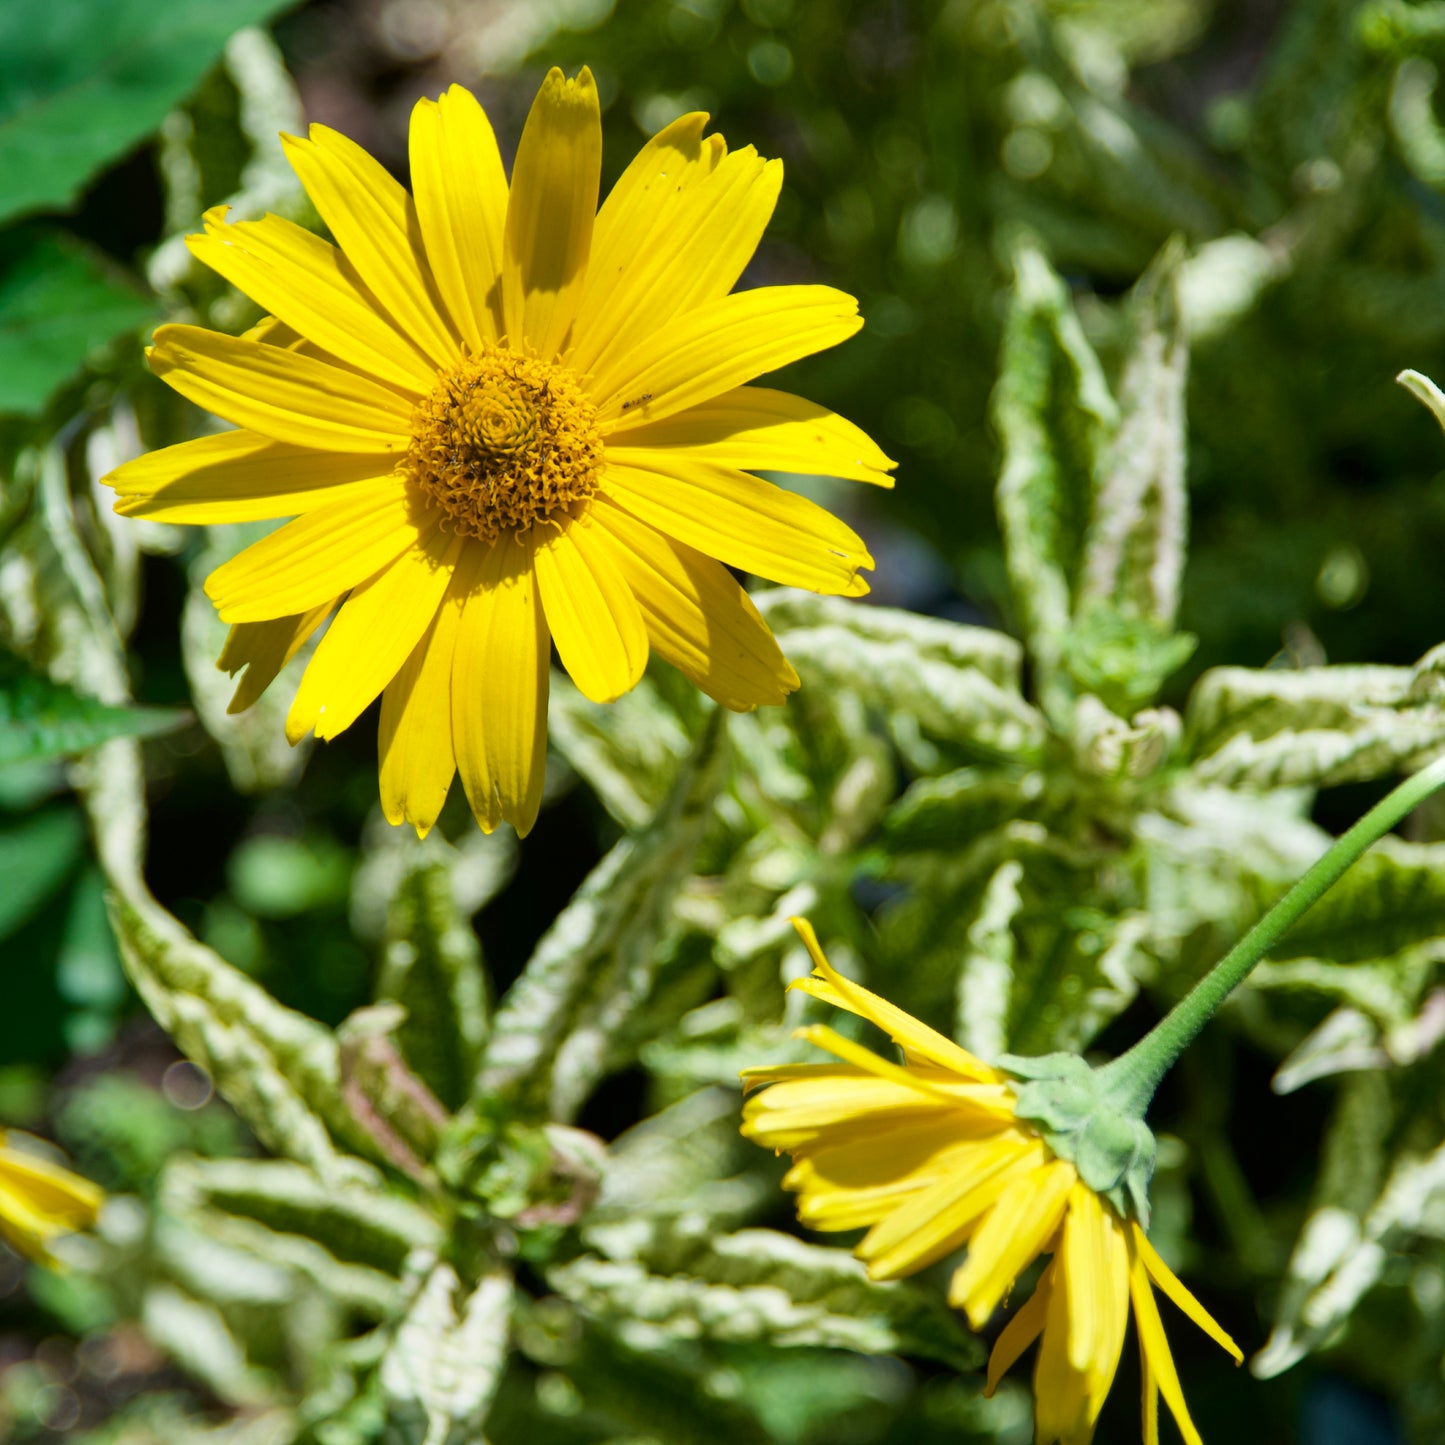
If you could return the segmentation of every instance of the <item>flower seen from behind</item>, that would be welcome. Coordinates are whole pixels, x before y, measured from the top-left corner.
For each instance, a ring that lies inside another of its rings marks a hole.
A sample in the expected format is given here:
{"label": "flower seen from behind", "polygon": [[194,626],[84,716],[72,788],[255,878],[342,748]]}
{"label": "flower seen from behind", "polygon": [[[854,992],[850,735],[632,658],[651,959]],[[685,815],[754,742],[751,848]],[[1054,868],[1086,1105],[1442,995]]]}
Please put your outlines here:
{"label": "flower seen from behind", "polygon": [[903,1063],[893,1063],[821,1024],[798,1033],[841,1061],[749,1070],[747,1086],[767,1085],[744,1104],[744,1135],[795,1160],[783,1183],[797,1194],[800,1221],[818,1230],[868,1230],[854,1251],[875,1279],[896,1279],[967,1248],[952,1278],[948,1300],[981,1329],[1026,1269],[1042,1254],[1051,1255],[1032,1294],[1000,1333],[988,1363],[987,1392],[1035,1341],[1040,1341],[1034,1371],[1037,1445],[1087,1445],[1116,1372],[1132,1305],[1139,1343],[1144,1385],[1144,1437],[1152,1445],[1158,1440],[1158,1399],[1161,1392],[1185,1439],[1198,1445],[1154,1296],[1156,1286],[1238,1362],[1240,1351],[1158,1256],[1137,1223],[1124,1219],[1014,1114],[1014,1092],[1006,1076],[829,966],[808,923],[794,919],[816,965],[813,975],[792,986],[864,1019],[886,1032],[903,1050]]}
{"label": "flower seen from behind", "polygon": [[20,1253],[42,1262],[51,1262],[50,1245],[60,1236],[92,1227],[105,1197],[98,1187],[34,1152],[14,1146],[6,1133],[0,1130],[0,1236]]}
{"label": "flower seen from behind", "polygon": [[750,384],[761,375],[847,339],[861,324],[853,298],[821,285],[733,290],[773,213],[782,166],[703,134],[707,116],[686,114],[647,143],[598,210],[601,134],[597,89],[585,68],[573,81],[552,70],[530,110],[509,183],[489,124],[477,100],[459,86],[413,109],[410,132],[411,195],[355,143],[321,125],[282,144],[336,245],[276,216],[229,224],[220,208],[188,242],[195,254],[269,313],[240,339],[185,324],[160,327],[148,357],[155,373],[184,396],[239,428],[146,455],[110,474],[121,513],[191,524],[294,518],[211,574],[206,590],[232,629],[219,665],[242,675],[232,709],[247,707],[328,618],[287,720],[288,737],[336,737],[380,694],[380,785],[386,816],[429,830],[457,771],[480,826],[531,828],[541,799],[551,645],[585,696],[608,702],[633,687],[653,649],[720,704],[738,711],[782,701],[799,680],[728,567],[820,592],[861,595],[872,560],[859,536],[820,507],[755,475],[756,470],[826,474],[889,486],[892,464],[858,427],[796,396]]}

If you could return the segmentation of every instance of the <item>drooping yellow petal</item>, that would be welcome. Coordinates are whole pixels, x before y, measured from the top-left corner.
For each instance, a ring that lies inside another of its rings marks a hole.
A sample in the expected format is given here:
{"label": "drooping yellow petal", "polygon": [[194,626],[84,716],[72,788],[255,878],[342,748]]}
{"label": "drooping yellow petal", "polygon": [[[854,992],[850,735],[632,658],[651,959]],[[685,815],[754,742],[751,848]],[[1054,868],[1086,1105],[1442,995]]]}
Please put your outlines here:
{"label": "drooping yellow petal", "polygon": [[393,455],[322,451],[273,440],[250,431],[238,430],[214,434],[147,453],[117,468],[101,480],[119,493],[114,507],[118,514],[189,524],[235,523],[299,515],[344,498],[353,484],[387,476],[397,464]]}
{"label": "drooping yellow petal", "polygon": [[442,312],[428,268],[419,250],[420,226],[412,196],[357,143],[323,125],[311,125],[308,139],[282,135],[282,146],[296,174],[351,265],[398,326],[437,368],[453,364],[460,354],[459,339]]}
{"label": "drooping yellow petal", "polygon": [[452,741],[451,676],[462,603],[475,582],[482,556],[480,547],[467,547],[455,568],[449,588],[430,626],[398,674],[384,691],[379,728],[380,790],[383,813],[392,824],[411,823],[424,838],[441,812],[457,767]]}
{"label": "drooping yellow petal", "polygon": [[726,294],[751,259],[776,203],[782,180],[782,162],[763,162],[750,146],[725,157],[713,169],[704,161],[683,171],[684,188],[669,192],[666,219],[601,276],[590,272],[579,310],[575,364],[582,371],[607,366],[609,357],[624,355],[682,312]]}
{"label": "drooping yellow petal", "polygon": [[602,140],[598,96],[591,72],[584,67],[574,81],[554,67],[547,75],[531,109],[518,145],[506,218],[502,290],[506,332],[515,348],[524,340],[546,361],[563,349],[572,324],[588,264],[599,189]]}
{"label": "drooping yellow petal", "polygon": [[872,1229],[854,1252],[868,1263],[870,1278],[889,1279],[911,1274],[955,1251],[975,1233],[975,1227],[1003,1197],[1028,1184],[1043,1164],[1044,1156],[1038,1143],[1006,1134],[960,1146],[954,1167],[942,1181],[910,1200]]}
{"label": "drooping yellow petal", "polygon": [[857,596],[870,590],[858,570],[872,567],[873,560],[860,536],[814,502],[748,474],[657,451],[609,447],[600,491],[613,502],[656,529],[716,559],[763,578],[817,592]]}
{"label": "drooping yellow petal", "polygon": [[409,146],[412,185],[426,256],[438,289],[462,337],[473,350],[496,341],[503,329],[500,288],[508,187],[495,136],[482,107],[470,92],[455,84],[436,101],[419,99],[411,115]]}
{"label": "drooping yellow petal", "polygon": [[400,479],[358,483],[346,498],[291,521],[255,543],[211,573],[204,587],[225,622],[261,621],[305,612],[351,589],[385,566],[437,525],[435,511],[420,504]]}
{"label": "drooping yellow petal", "polygon": [[1044,1329],[1050,1299],[1055,1288],[1056,1264],[1052,1261],[1044,1269],[1029,1299],[1021,1306],[998,1336],[988,1361],[984,1396],[991,1397],[1007,1372]]}
{"label": "drooping yellow petal", "polygon": [[949,1302],[965,1310],[974,1329],[981,1329],[1022,1270],[1043,1250],[1061,1222],[1070,1190],[1076,1177],[1072,1164],[1054,1158],[1012,1181],[972,1237],[968,1257],[951,1282]]}
{"label": "drooping yellow petal", "polygon": [[1162,1259],[1136,1223],[1129,1226],[1134,1250],[1154,1283],[1202,1330],[1234,1358],[1236,1365],[1243,1362],[1242,1350],[1194,1297]]}
{"label": "drooping yellow petal", "polygon": [[636,685],[646,666],[649,642],[642,614],[624,575],[615,564],[596,523],[585,513],[545,532],[534,553],[538,587],[549,628],[563,664],[583,695],[598,703],[611,702]]}
{"label": "drooping yellow petal", "polygon": [[483,830],[491,833],[501,821],[511,822],[521,837],[531,830],[539,810],[545,770],[550,637],[536,588],[530,549],[508,539],[484,550],[478,577],[464,604],[454,656],[451,693],[453,740],[459,772],[474,814]]}
{"label": "drooping yellow petal", "polygon": [[353,372],[279,346],[249,341],[187,325],[164,325],[157,330],[148,360],[154,373],[183,396],[230,422],[281,442],[331,451],[402,455],[408,446],[412,405],[401,393]]}
{"label": "drooping yellow petal", "polygon": [[234,715],[253,705],[281,671],[341,601],[338,596],[305,613],[259,622],[233,624],[216,664],[218,669],[231,675],[245,669],[226,711]]}
{"label": "drooping yellow petal", "polygon": [[417,543],[355,589],[339,611],[307,667],[286,721],[287,737],[293,744],[314,729],[317,738],[327,740],[343,732],[396,676],[431,623],[450,582],[464,539],[435,529],[420,536]]}
{"label": "drooping yellow petal", "polygon": [[596,367],[588,388],[597,403],[599,424],[617,435],[701,404],[775,369],[844,341],[862,326],[854,297],[824,286],[784,286],[759,288],[731,294],[682,313],[622,354],[609,353]]}
{"label": "drooping yellow petal", "polygon": [[864,1046],[844,1037],[826,1025],[814,1025],[796,1029],[793,1036],[825,1049],[853,1066],[940,1100],[951,1100],[952,1096],[946,1087],[886,1060]]}
{"label": "drooping yellow petal", "polygon": [[648,447],[682,453],[692,460],[748,471],[779,471],[840,477],[886,487],[895,484],[889,473],[895,465],[862,429],[828,409],[783,391],[743,386],[666,419],[626,431],[627,448]]}
{"label": "drooping yellow petal", "polygon": [[586,278],[578,308],[571,361],[580,373],[588,370],[612,341],[627,317],[621,282],[635,260],[665,240],[683,195],[714,170],[727,151],[721,137],[702,138],[709,117],[700,111],[679,117],[650,140],[627,167],[597,213]]}
{"label": "drooping yellow petal", "polygon": [[781,703],[800,682],[748,595],[721,564],[668,537],[601,497],[589,509],[602,531],[616,542],[611,555],[639,604],[651,644],[661,656],[716,702],[735,711],[748,711],[760,705]]}
{"label": "drooping yellow petal", "polygon": [[[1145,1415],[1147,1428],[1151,1413],[1157,1419],[1157,1406],[1150,1412],[1148,1394],[1151,1389],[1162,1393],[1187,1445],[1204,1445],[1190,1417],[1150,1284],[1148,1271],[1137,1249],[1138,1233],[1127,1235],[1129,1250],[1129,1284],[1141,1352],[1145,1362]],[[1157,1440],[1157,1424],[1153,1432]]]}
{"label": "drooping yellow petal", "polygon": [[1105,1208],[1102,1240],[1103,1268],[1100,1293],[1091,1302],[1101,1321],[1096,1330],[1101,1343],[1088,1374],[1088,1420],[1091,1431],[1101,1412],[1117,1371],[1129,1315],[1129,1268],[1125,1226],[1111,1210]]}
{"label": "drooping yellow petal", "polygon": [[331,355],[412,394],[423,395],[434,386],[435,369],[390,322],[336,247],[282,217],[268,215],[260,221],[225,223],[226,206],[220,206],[205,214],[205,234],[187,236],[186,242],[193,255],[274,316]]}
{"label": "drooping yellow petal", "polygon": [[[906,1053],[966,1078],[992,1084],[1002,1082],[1004,1076],[949,1039],[886,1000],[837,972],[826,958],[810,921],[797,916],[790,920],[808,950],[816,971],[814,977],[794,981],[790,986],[867,1020],[889,1035]],[[1003,1111],[1012,1114],[1011,1100],[1002,1101]]]}

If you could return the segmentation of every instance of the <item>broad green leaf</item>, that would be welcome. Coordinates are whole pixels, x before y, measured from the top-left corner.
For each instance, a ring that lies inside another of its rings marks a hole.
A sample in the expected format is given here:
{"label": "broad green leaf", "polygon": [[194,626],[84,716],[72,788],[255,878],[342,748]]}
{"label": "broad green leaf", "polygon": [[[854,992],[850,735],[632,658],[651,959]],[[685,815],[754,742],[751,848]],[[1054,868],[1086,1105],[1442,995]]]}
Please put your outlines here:
{"label": "broad green leaf", "polygon": [[143,911],[126,897],[113,899],[112,919],[130,977],[153,1015],[190,1059],[210,1073],[217,1089],[268,1147],[310,1167],[327,1185],[376,1182],[375,1168],[338,1148],[337,1138],[352,1147],[377,1151],[343,1101],[339,1046],[332,1032],[310,1019],[279,1004],[254,982],[197,941],[153,903]]}
{"label": "broad green leaf", "polygon": [[75,755],[117,736],[149,737],[174,730],[188,721],[190,715],[180,710],[107,705],[94,698],[82,696],[65,684],[54,682],[13,655],[0,650],[0,765]]}
{"label": "broad green leaf", "polygon": [[625,838],[600,862],[542,938],[525,969],[500,1004],[474,1096],[478,1103],[498,1094],[510,1095],[521,1108],[564,1122],[572,1117],[600,1078],[634,1046],[626,1031],[631,1017],[651,991],[661,960],[658,953],[670,926],[676,893],[691,867],[701,833],[711,814],[725,750],[721,712],[715,713],[666,803],[643,832]]}
{"label": "broad green leaf", "polygon": [[139,1317],[146,1335],[182,1368],[202,1383],[221,1400],[234,1407],[254,1408],[274,1402],[278,1383],[248,1363],[244,1349],[233,1333],[222,1310],[169,1284],[158,1284],[146,1292]]}
{"label": "broad green leaf", "polygon": [[208,0],[180,0],[160,6],[149,0],[52,0],[44,5],[9,4],[0,11],[0,220],[36,211],[69,209],[91,177],[159,126],[169,110],[185,98],[218,57],[227,38],[245,26],[265,21],[288,7],[288,0],[234,0],[221,6]]}
{"label": "broad green leaf", "polygon": [[0,823],[0,879],[5,880],[0,892],[0,940],[18,929],[56,892],[75,867],[84,848],[85,830],[82,816],[73,806],[57,805],[22,818]]}
{"label": "broad green leaf", "polygon": [[631,1342],[682,1336],[718,1341],[849,1348],[865,1353],[911,1353],[965,1370],[976,1367],[982,1350],[940,1297],[920,1285],[870,1282],[863,1266],[840,1249],[809,1244],[764,1228],[719,1235],[707,1227],[690,1230],[659,1227],[637,1259],[584,1256],[548,1271],[551,1286],[595,1317],[625,1328]]}
{"label": "broad green leaf", "polygon": [[407,1012],[395,1035],[406,1060],[446,1108],[458,1109],[469,1096],[489,1029],[489,1005],[479,943],[468,919],[457,906],[452,880],[453,864],[442,858],[420,855],[404,875],[392,899],[377,989],[377,1000],[394,1000]]}
{"label": "broad green leaf", "polygon": [[379,1367],[379,1380],[387,1411],[388,1439],[397,1439],[409,1445],[469,1445],[481,1439],[487,1414],[507,1357],[514,1287],[510,1275],[499,1267],[484,1275],[474,1287],[464,1287],[450,1264],[436,1262],[426,1274],[399,1324]]}
{"label": "broad green leaf", "polygon": [[[0,238],[0,413],[38,414],[53,391],[75,374],[92,354],[121,333],[138,330],[155,316],[155,304],[119,277],[117,267],[69,236],[25,227]],[[0,178],[0,206],[6,189],[4,121],[0,114]],[[0,68],[4,67],[4,18],[0,15]],[[38,13],[23,5],[11,5],[5,11]],[[0,75],[0,112],[4,104],[4,79]]]}
{"label": "broad green leaf", "polygon": [[1044,674],[1044,697],[1071,622],[1095,482],[1119,415],[1098,361],[1076,318],[1067,287],[1038,250],[1025,244],[1016,252],[1014,294],[1005,328],[999,378],[992,400],[993,419],[1004,449],[996,496],[1014,602],[1033,655]]}
{"label": "broad green leaf", "polygon": [[1049,795],[1047,775],[1036,771],[993,770],[971,767],[914,781],[889,810],[883,824],[883,838],[890,851],[896,854],[964,845],[1011,820],[1045,819],[1065,804]]}
{"label": "broad green leaf", "polygon": [[1177,240],[1164,248],[1135,289],[1131,304],[1135,315],[1135,336],[1120,386],[1120,423],[1101,461],[1085,547],[1076,611],[1080,619],[1102,605],[1127,618],[1149,619],[1167,630],[1177,613],[1187,527],[1185,390],[1189,345],[1183,328],[1178,291],[1183,244]]}

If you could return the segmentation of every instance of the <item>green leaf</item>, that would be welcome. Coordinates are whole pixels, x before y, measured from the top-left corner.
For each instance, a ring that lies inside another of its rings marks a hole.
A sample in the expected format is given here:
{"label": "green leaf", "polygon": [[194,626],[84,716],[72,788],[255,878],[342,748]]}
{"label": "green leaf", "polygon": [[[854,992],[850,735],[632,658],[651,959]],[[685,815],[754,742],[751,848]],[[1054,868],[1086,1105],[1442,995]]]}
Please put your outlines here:
{"label": "green leaf", "polygon": [[901,748],[922,763],[913,740],[920,730],[928,737],[986,757],[1031,760],[1041,752],[1045,736],[1044,720],[1018,692],[1022,655],[1017,643],[1000,632],[914,616],[900,611],[780,591],[759,594],[758,605],[807,688],[848,691],[884,713]]}
{"label": "green leaf", "polygon": [[1406,770],[1445,743],[1445,710],[1433,695],[1437,684],[1426,658],[1419,669],[1363,665],[1254,670],[1234,667],[1213,668],[1202,676],[1191,693],[1185,716],[1185,735],[1193,778],[1234,788],[1266,789],[1300,785],[1325,786],[1370,779]]}
{"label": "green leaf", "polygon": [[596,704],[585,698],[564,674],[553,671],[548,712],[549,740],[593,789],[612,817],[628,830],[644,827],[663,803],[692,746],[689,736],[647,677],[612,704]]}
{"label": "green leaf", "polygon": [[1187,528],[1185,391],[1189,346],[1183,327],[1178,291],[1183,244],[1177,239],[1165,247],[1135,288],[1132,300],[1136,333],[1120,386],[1120,422],[1101,463],[1084,552],[1076,612],[1081,619],[1101,605],[1128,619],[1146,619],[1168,630],[1178,609]]}
{"label": "green leaf", "polygon": [[391,902],[377,993],[378,1000],[393,1000],[407,1011],[395,1035],[406,1060],[448,1110],[459,1108],[469,1095],[489,1030],[489,1009],[480,946],[468,919],[457,905],[452,880],[453,862],[419,853],[404,874]]}
{"label": "green leaf", "polygon": [[982,1349],[940,1297],[919,1285],[869,1281],[864,1266],[841,1249],[812,1245],[770,1230],[754,1229],[720,1235],[707,1228],[669,1228],[657,1226],[637,1259],[582,1256],[547,1272],[550,1285],[589,1313],[622,1327],[631,1343],[685,1336],[718,1341],[849,1348],[866,1353],[910,1353],[965,1370],[977,1367]]}
{"label": "green leaf", "polygon": [[160,6],[150,0],[49,0],[43,5],[9,4],[0,11],[0,219],[38,211],[69,208],[94,175],[160,125],[166,114],[192,91],[234,32],[288,9],[289,0],[180,0]]}
{"label": "green leaf", "polygon": [[5,880],[0,892],[0,940],[17,930],[57,891],[74,868],[84,848],[85,832],[83,818],[74,807],[58,805],[0,827],[0,879]]}
{"label": "green leaf", "polygon": [[1019,886],[1024,867],[1015,859],[1003,863],[989,880],[967,934],[967,948],[958,971],[955,1035],[965,1048],[989,1062],[1009,1050],[1008,1026],[1017,944],[1012,925],[1023,904]]}
{"label": "green leaf", "polygon": [[514,1287],[510,1275],[498,1267],[468,1291],[449,1263],[436,1263],[424,1277],[379,1366],[379,1380],[387,1408],[389,1433],[409,1445],[470,1445],[481,1438],[489,1408],[507,1358]]}
{"label": "green leaf", "polygon": [[[38,414],[53,391],[78,371],[92,353],[121,333],[137,330],[153,318],[156,304],[113,275],[119,269],[86,246],[58,233],[25,228],[0,238],[0,413]],[[0,176],[5,176],[3,123],[0,119]],[[26,6],[10,6],[10,14],[30,10]],[[0,44],[3,48],[4,21],[0,19]]]}
{"label": "green leaf", "polygon": [[32,669],[15,656],[0,650],[0,766],[78,754],[118,736],[147,737],[174,730],[188,722],[190,715],[180,710],[107,705],[91,697],[86,697]]}
{"label": "green leaf", "polygon": [[356,1178],[340,1184],[328,1183],[309,1168],[288,1160],[226,1159],[182,1159],[171,1164],[166,1171],[162,1196],[168,1207],[184,1214],[204,1208],[248,1220],[278,1234],[300,1236],[321,1246],[338,1261],[399,1279],[411,1250],[440,1248],[442,1237],[441,1225],[428,1211],[394,1193]]}
{"label": "green leaf", "polygon": [[519,1109],[561,1121],[570,1120],[595,1084],[634,1044],[625,1031],[631,1016],[648,995],[658,971],[660,947],[671,924],[674,899],[691,866],[702,831],[711,814],[725,752],[722,713],[715,712],[670,797],[648,828],[619,842],[587,878],[565,910],[556,918],[499,1008],[474,1097],[481,1104],[501,1093],[513,1097]]}
{"label": "green leaf", "polygon": [[343,1101],[339,1046],[331,1032],[316,1022],[277,1003],[267,992],[192,937],[153,903],[144,912],[127,898],[115,897],[112,903],[112,919],[130,977],[153,1015],[190,1059],[209,1072],[219,1092],[269,1148],[309,1166],[327,1184],[374,1184],[379,1176],[371,1165],[337,1148],[337,1141],[376,1152]]}
{"label": "green leaf", "polygon": [[1045,698],[1074,610],[1074,589],[1078,579],[1096,478],[1119,415],[1101,368],[1076,318],[1067,287],[1038,250],[1025,244],[1015,255],[1015,289],[1005,329],[1000,374],[992,399],[993,420],[1003,446],[1003,462],[996,493],[1013,598],[1032,652],[1043,672]]}

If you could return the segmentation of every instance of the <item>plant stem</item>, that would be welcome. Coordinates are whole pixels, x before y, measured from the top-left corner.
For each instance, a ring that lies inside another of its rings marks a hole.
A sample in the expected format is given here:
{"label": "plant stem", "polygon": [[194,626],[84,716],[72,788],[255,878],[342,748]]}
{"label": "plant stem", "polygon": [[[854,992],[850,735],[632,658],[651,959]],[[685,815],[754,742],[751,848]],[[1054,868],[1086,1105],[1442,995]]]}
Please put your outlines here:
{"label": "plant stem", "polygon": [[1367,849],[1445,783],[1445,758],[1440,758],[1402,783],[1347,831],[1151,1031],[1132,1048],[1099,1071],[1123,1109],[1141,1118],[1165,1073],[1227,997],[1296,922],[1328,890]]}

